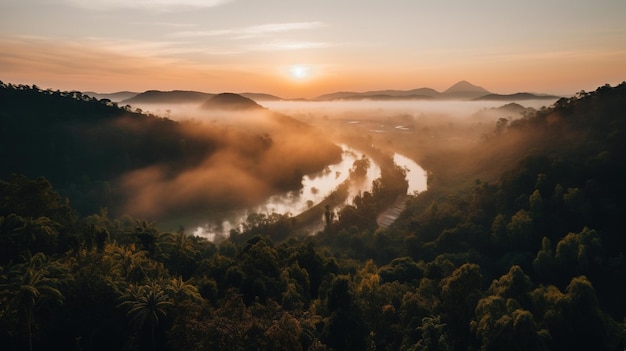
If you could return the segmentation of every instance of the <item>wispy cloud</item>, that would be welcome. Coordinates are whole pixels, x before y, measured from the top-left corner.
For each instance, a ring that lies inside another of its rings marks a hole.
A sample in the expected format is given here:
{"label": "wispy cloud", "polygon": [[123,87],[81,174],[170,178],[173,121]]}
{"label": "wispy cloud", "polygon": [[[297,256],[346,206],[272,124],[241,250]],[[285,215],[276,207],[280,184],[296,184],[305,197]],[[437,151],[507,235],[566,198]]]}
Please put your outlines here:
{"label": "wispy cloud", "polygon": [[266,24],[251,26],[247,27],[242,30],[242,33],[247,34],[259,34],[281,32],[296,30],[303,30],[315,28],[320,27],[326,25],[322,22],[295,22],[291,23],[280,23]]}
{"label": "wispy cloud", "polygon": [[274,23],[250,26],[246,27],[229,29],[223,29],[203,31],[181,31],[170,34],[169,37],[180,38],[208,37],[221,36],[231,36],[234,38],[239,39],[252,38],[274,33],[280,33],[299,30],[307,30],[325,26],[325,23],[321,22],[293,22],[289,23]]}
{"label": "wispy cloud", "polygon": [[142,9],[154,11],[169,11],[182,10],[192,8],[208,8],[217,6],[233,1],[231,0],[87,0],[65,0],[73,6],[94,10],[106,10],[129,9]]}
{"label": "wispy cloud", "polygon": [[325,48],[331,46],[331,44],[326,42],[299,41],[285,41],[279,40],[250,46],[249,49],[251,51],[287,51],[292,50],[315,49]]}
{"label": "wispy cloud", "polygon": [[181,31],[173,33],[168,35],[168,37],[175,38],[193,38],[206,37],[223,36],[235,33],[233,30],[223,29],[225,30],[215,30],[193,31]]}
{"label": "wispy cloud", "polygon": [[135,21],[137,22],[132,22],[133,24],[144,25],[152,25],[164,27],[175,28],[189,28],[194,27],[197,25],[191,23],[187,23],[167,22],[151,22]]}

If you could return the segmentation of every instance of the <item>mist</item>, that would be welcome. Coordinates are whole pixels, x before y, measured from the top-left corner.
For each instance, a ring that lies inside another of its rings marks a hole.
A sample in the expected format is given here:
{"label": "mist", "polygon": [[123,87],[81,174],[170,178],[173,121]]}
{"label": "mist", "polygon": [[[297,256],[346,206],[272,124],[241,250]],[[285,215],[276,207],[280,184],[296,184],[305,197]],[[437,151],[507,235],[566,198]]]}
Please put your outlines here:
{"label": "mist", "polygon": [[[355,155],[381,152],[394,158],[417,163],[413,174],[407,174],[423,184],[410,189],[409,193],[426,190],[426,172],[429,185],[451,178],[459,179],[472,171],[488,180],[510,165],[498,158],[496,151],[505,147],[514,148],[519,138],[511,133],[503,141],[485,143],[496,136],[498,123],[511,123],[551,103],[545,100],[532,100],[508,104],[498,101],[361,101],[321,102],[299,101],[262,101],[263,109],[239,111],[200,108],[197,104],[144,104],[139,106],[142,110],[179,121],[189,139],[210,138],[217,147],[215,151],[181,171],[173,173],[165,165],[155,165],[130,172],[120,178],[127,197],[123,210],[131,215],[157,219],[169,227],[182,225],[200,235],[212,237],[217,233],[224,234],[240,225],[250,213],[275,213],[297,215],[322,200],[346,177],[347,171],[330,171],[330,166],[346,167],[347,150]],[[327,172],[337,172],[337,179],[326,187],[311,184],[315,178]],[[369,190],[378,168],[363,186],[353,189],[353,193]]]}
{"label": "mist", "polygon": [[[171,118],[180,120],[183,137],[179,142],[183,149],[188,141],[201,139],[210,141],[216,147],[202,158],[174,172],[168,164],[151,165],[122,175],[119,180],[126,199],[122,207],[122,212],[141,217],[167,222],[188,223],[190,217],[197,217],[215,219],[223,217],[232,211],[257,206],[270,196],[301,189],[303,175],[324,171],[325,166],[341,161],[341,148],[332,143],[318,130],[298,121],[265,110],[255,111],[205,111],[189,106],[183,106],[171,113]],[[153,112],[145,106],[146,111]]]}

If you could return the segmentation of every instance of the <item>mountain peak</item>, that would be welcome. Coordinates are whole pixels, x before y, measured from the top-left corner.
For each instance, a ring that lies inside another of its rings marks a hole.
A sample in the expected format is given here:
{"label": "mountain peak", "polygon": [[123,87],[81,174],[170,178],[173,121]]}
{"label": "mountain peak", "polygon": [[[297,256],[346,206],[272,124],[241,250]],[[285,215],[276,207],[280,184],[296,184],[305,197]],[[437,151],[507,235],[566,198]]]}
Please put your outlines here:
{"label": "mountain peak", "polygon": [[232,93],[220,93],[208,99],[202,106],[202,108],[209,109],[236,110],[241,110],[262,109],[263,107],[259,105],[253,100],[238,94]]}
{"label": "mountain peak", "polygon": [[474,93],[489,94],[489,91],[481,87],[474,85],[467,81],[463,80],[458,82],[446,90],[445,89],[444,94],[448,94],[469,93]]}

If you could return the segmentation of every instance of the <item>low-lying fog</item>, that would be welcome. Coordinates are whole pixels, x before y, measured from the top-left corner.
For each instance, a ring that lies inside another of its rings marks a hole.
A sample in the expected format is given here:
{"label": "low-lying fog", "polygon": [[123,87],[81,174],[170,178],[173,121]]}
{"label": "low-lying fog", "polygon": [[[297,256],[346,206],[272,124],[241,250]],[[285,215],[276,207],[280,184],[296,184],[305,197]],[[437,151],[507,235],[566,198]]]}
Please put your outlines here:
{"label": "low-lying fog", "polygon": [[[409,194],[426,190],[426,173],[419,165],[426,167],[433,155],[475,143],[496,130],[496,124],[521,118],[532,110],[551,105],[553,100],[527,100],[512,104],[500,101],[364,101],[319,102],[297,101],[258,101],[269,111],[235,112],[204,110],[194,105],[150,105],[134,106],[157,115],[180,121],[193,120],[196,125],[209,130],[215,134],[228,134],[227,141],[220,141],[227,152],[219,152],[220,158],[212,157],[193,170],[186,170],[186,176],[170,179],[159,174],[158,181],[145,177],[130,178],[135,194],[131,196],[131,204],[148,203],[155,205],[166,203],[171,193],[182,187],[182,195],[176,195],[174,204],[186,208],[185,200],[192,203],[196,213],[187,213],[166,221],[167,226],[182,225],[189,231],[212,238],[238,228],[249,213],[273,213],[297,215],[320,202],[345,180],[354,161],[373,148],[394,157],[397,164],[408,169]],[[341,146],[341,158],[311,172],[302,172],[303,165],[318,152],[315,144],[324,145],[327,141]],[[267,176],[278,168],[285,172],[301,172],[301,188],[293,190],[284,190],[267,184],[276,176]],[[379,166],[370,159],[371,165],[367,180],[361,187],[354,187],[348,201],[359,191],[369,190],[373,179],[380,175]],[[269,140],[269,150],[258,153],[257,146],[236,146],[240,142],[246,143],[246,138],[255,136]],[[208,205],[202,205],[204,197],[227,196],[236,202],[228,204],[227,211],[214,207],[221,199],[205,199]],[[315,127],[309,130],[290,118],[268,117],[272,112],[276,112]],[[209,176],[206,180],[189,179],[189,174],[199,177]],[[223,186],[227,188],[207,191],[203,188]],[[243,184],[237,185],[238,179],[247,179]],[[229,169],[227,173],[220,173],[219,169]],[[231,177],[216,181],[220,177]]]}
{"label": "low-lying fog", "polygon": [[263,101],[260,104],[274,111],[292,115],[298,115],[302,113],[311,113],[321,116],[355,115],[360,113],[378,111],[387,114],[402,113],[425,114],[443,114],[451,116],[468,116],[482,109],[499,107],[509,103],[515,103],[536,109],[553,104],[556,100],[546,99],[511,101],[497,101],[493,100],[475,101],[447,100],[391,100],[379,101],[367,100],[344,100],[322,101],[291,101],[285,100]]}

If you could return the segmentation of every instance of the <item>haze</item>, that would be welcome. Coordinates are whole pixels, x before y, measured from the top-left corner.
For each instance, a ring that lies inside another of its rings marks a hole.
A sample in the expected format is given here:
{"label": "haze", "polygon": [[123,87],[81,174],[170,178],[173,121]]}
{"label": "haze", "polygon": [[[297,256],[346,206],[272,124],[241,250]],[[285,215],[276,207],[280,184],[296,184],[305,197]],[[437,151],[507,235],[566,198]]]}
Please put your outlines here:
{"label": "haze", "polygon": [[[202,227],[194,233],[212,238],[216,235],[224,235],[244,221],[249,213],[273,213],[298,215],[325,198],[346,179],[353,161],[372,147],[389,155],[405,155],[409,161],[439,167],[439,156],[449,151],[472,148],[496,129],[496,123],[501,117],[510,122],[523,117],[525,112],[551,105],[555,100],[520,100],[523,105],[494,101],[462,101],[456,100],[432,101],[260,101],[266,109],[247,111],[224,111],[202,108],[192,103],[146,103],[133,106],[186,123],[188,138],[193,141],[196,137],[212,139],[219,149],[204,160],[173,176],[166,167],[153,166],[124,175],[122,182],[129,200],[124,207],[124,212],[155,219],[174,227],[181,224],[188,228]],[[350,203],[357,191],[370,191],[372,180],[380,176],[379,165],[367,155],[372,162],[373,173],[364,183],[354,186],[345,203]],[[410,186],[419,183],[407,193],[426,190],[424,170],[414,170],[408,177]],[[481,157],[468,157],[464,160],[449,160],[456,170],[475,167]],[[506,163],[492,164],[483,176],[487,180],[510,165]],[[327,145],[328,140],[341,146],[345,150],[356,147],[339,159]],[[294,187],[280,185],[293,183],[291,175],[294,169],[306,176]],[[317,178],[324,183],[309,184],[309,178]],[[492,152],[485,150],[482,154],[491,158]],[[279,117],[273,111],[292,117]],[[296,119],[314,127],[306,127]]]}
{"label": "haze", "polygon": [[626,1],[526,1],[522,2],[478,1],[450,1],[428,2],[403,0],[367,2],[353,0],[301,2],[279,0],[257,1],[229,0],[198,1],[194,0],[123,1],[113,0],[5,0],[0,5],[0,77],[3,81],[37,85],[44,88],[101,92],[186,89],[210,92],[232,91],[236,92],[253,91],[271,93],[285,98],[312,97],[337,90],[410,89],[426,86],[441,90],[462,79],[478,83],[490,90],[505,93],[524,91],[569,95],[583,89],[588,91],[606,83],[617,84],[626,76]]}

